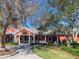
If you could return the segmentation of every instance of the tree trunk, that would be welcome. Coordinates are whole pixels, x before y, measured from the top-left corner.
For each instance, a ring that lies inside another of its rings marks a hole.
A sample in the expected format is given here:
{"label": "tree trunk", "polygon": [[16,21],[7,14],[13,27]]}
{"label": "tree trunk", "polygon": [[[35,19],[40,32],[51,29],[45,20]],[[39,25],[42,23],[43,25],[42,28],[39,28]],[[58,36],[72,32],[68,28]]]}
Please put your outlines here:
{"label": "tree trunk", "polygon": [[1,48],[4,49],[5,49],[5,43],[6,31],[6,26],[3,26],[4,30],[2,32],[0,40],[1,38]]}
{"label": "tree trunk", "polygon": [[1,48],[4,49],[5,49],[5,41],[4,40],[5,36],[3,35],[2,34],[1,41]]}
{"label": "tree trunk", "polygon": [[71,47],[72,39],[71,37],[67,37],[67,47]]}
{"label": "tree trunk", "polygon": [[[6,26],[2,26],[2,22],[0,22],[0,49],[5,49],[5,36],[6,30]],[[3,27],[4,29],[5,30],[2,29]]]}
{"label": "tree trunk", "polygon": [[75,36],[75,40],[77,43],[77,34],[79,33],[76,33]]}
{"label": "tree trunk", "polygon": [[77,41],[77,37],[78,33],[74,33],[76,34],[73,33],[73,40],[75,43]]}

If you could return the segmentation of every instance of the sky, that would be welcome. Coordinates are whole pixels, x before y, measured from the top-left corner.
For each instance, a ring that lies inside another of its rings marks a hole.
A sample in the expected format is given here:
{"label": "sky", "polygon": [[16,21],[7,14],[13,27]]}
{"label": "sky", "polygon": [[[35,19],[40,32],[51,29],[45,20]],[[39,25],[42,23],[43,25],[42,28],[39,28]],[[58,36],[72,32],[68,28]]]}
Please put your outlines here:
{"label": "sky", "polygon": [[43,16],[41,15],[45,12],[47,14],[58,14],[58,12],[57,8],[53,7],[51,7],[48,5],[46,0],[32,0],[33,5],[35,3],[36,3],[38,8],[36,9],[33,15],[26,18],[28,20],[26,21],[27,20],[23,21],[24,26],[26,26],[30,28],[33,28],[32,23],[33,25],[32,21],[34,20],[37,20],[38,17]]}
{"label": "sky", "polygon": [[[55,15],[59,14],[59,13],[58,9],[54,7],[50,7],[47,3],[47,0],[32,0],[31,4],[32,3],[33,4],[37,4],[37,8],[35,10],[33,15],[29,16],[24,20],[22,21],[22,25],[31,29],[33,28],[33,21],[35,20],[39,20],[37,19],[43,15],[43,13],[46,13],[46,15],[50,14],[54,14]],[[59,22],[66,25],[68,24],[62,21]],[[3,19],[3,23],[6,23],[4,21]],[[50,2],[52,1],[54,0],[50,0]],[[26,0],[23,1],[25,2]],[[8,1],[9,1],[10,0],[8,0]],[[65,20],[66,20],[66,19],[65,18]]]}
{"label": "sky", "polygon": [[[59,14],[59,12],[57,8],[54,7],[51,7],[47,4],[47,0],[32,0],[32,2],[34,4],[36,3],[37,4],[37,9],[35,11],[33,15],[26,18],[26,20],[23,21],[23,25],[29,27],[29,28],[33,28],[33,25],[32,25],[34,20],[38,20],[39,17],[41,17],[43,15],[44,11],[48,15],[48,14],[53,14],[56,15]],[[66,17],[63,17],[63,19],[61,21],[59,21],[60,24],[63,24],[64,26],[68,26],[68,22],[67,21],[68,19]],[[77,19],[78,19],[79,16],[79,13],[78,12],[79,12],[79,10],[77,12],[74,13],[75,15],[74,15],[73,26],[75,24]],[[54,0],[48,0],[50,2]],[[26,21],[26,20],[28,20]],[[63,21],[63,20],[65,20]],[[75,22],[74,22],[75,21]],[[50,27],[51,27],[51,26]]]}

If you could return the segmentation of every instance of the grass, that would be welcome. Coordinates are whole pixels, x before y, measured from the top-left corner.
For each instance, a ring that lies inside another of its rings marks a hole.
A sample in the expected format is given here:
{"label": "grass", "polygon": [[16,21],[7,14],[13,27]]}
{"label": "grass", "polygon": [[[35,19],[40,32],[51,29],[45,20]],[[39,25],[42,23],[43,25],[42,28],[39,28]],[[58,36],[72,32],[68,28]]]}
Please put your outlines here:
{"label": "grass", "polygon": [[64,51],[59,48],[46,48],[42,47],[42,48],[37,49],[39,48],[33,48],[33,52],[36,53],[36,54],[44,59],[72,59],[76,58],[72,55]]}
{"label": "grass", "polygon": [[62,46],[61,49],[67,52],[73,54],[71,55],[79,56],[79,47],[77,48],[69,48],[65,46]]}
{"label": "grass", "polygon": [[14,46],[18,44],[12,42],[8,42],[4,44],[6,45],[4,46]]}

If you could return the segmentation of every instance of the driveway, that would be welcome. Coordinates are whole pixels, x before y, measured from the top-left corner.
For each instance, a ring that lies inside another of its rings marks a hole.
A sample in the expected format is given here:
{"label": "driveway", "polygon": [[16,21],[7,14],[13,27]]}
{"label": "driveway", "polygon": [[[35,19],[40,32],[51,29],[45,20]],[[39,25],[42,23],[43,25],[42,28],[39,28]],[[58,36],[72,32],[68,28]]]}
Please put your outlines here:
{"label": "driveway", "polygon": [[[32,52],[31,47],[31,46],[24,44],[14,47],[10,47],[13,49],[17,49],[15,50],[19,52],[19,53],[13,56],[7,57],[8,58],[3,58],[4,59],[43,59],[41,58]],[[1,58],[1,59],[2,59],[2,58]]]}

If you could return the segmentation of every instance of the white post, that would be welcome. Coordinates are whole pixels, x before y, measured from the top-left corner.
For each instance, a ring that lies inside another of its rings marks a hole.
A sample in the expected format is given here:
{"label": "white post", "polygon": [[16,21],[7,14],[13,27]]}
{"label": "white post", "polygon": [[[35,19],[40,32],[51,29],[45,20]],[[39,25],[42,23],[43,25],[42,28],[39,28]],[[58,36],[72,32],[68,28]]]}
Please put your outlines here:
{"label": "white post", "polygon": [[14,43],[16,43],[16,39],[17,41],[16,36],[16,35],[14,35]]}
{"label": "white post", "polygon": [[45,44],[46,42],[46,34],[45,36]]}
{"label": "white post", "polygon": [[19,42],[18,42],[20,46],[20,34],[18,38]]}
{"label": "white post", "polygon": [[35,35],[33,35],[33,43],[35,43]]}
{"label": "white post", "polygon": [[29,46],[30,44],[30,34],[29,36]]}

